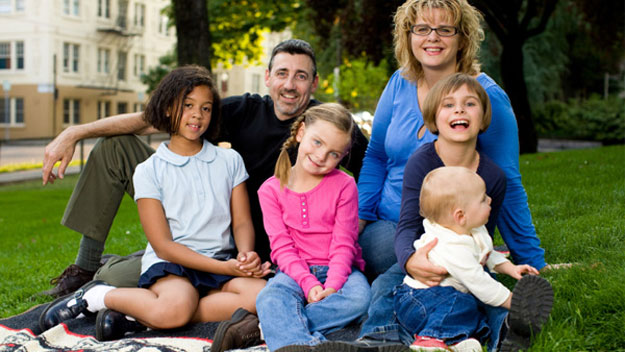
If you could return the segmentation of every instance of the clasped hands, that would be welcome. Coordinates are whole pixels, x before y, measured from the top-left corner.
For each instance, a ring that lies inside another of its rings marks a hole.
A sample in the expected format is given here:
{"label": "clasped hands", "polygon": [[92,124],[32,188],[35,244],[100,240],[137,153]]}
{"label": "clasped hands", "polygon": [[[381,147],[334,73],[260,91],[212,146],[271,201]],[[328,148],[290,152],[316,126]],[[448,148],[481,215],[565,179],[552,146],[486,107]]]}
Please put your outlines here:
{"label": "clasped hands", "polygon": [[337,292],[335,289],[331,288],[325,288],[325,289],[320,285],[316,285],[309,290],[307,298],[307,302],[310,303],[318,302],[331,295],[332,294]]}
{"label": "clasped hands", "polygon": [[271,263],[269,262],[262,263],[260,257],[256,252],[252,251],[246,252],[239,252],[237,256],[236,261],[232,260],[235,267],[235,272],[241,276],[253,277],[258,278],[262,278],[270,273],[270,269]]}

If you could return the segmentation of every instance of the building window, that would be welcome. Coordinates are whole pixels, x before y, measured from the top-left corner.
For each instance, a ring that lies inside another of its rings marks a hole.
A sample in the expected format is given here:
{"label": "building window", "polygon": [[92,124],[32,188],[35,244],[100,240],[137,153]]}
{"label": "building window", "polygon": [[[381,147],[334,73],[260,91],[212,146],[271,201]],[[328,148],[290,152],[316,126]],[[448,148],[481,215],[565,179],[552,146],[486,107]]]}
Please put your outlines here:
{"label": "building window", "polygon": [[79,45],[75,44],[67,43],[63,43],[63,68],[64,72],[72,72],[76,73],[80,71],[78,69],[79,67]]}
{"label": "building window", "polygon": [[105,18],[110,18],[110,0],[98,0],[98,17]]}
{"label": "building window", "polygon": [[[5,69],[16,69],[20,70],[24,69],[24,41],[16,41],[14,42],[0,42],[0,70]],[[14,50],[12,47],[14,44]]]}
{"label": "building window", "polygon": [[24,43],[23,41],[19,41],[17,42],[16,43],[16,68],[21,70],[24,69]]}
{"label": "building window", "polygon": [[110,50],[108,49],[102,48],[98,48],[97,65],[97,72],[99,73],[103,73],[108,74],[110,71],[109,60],[110,62]]}
{"label": "building window", "polygon": [[75,125],[80,123],[80,101],[76,99],[63,99],[63,123],[66,125]]}
{"label": "building window", "polygon": [[11,42],[0,42],[0,69],[10,69],[11,67]]}
{"label": "building window", "polygon": [[128,112],[128,104],[125,102],[118,102],[117,105],[117,114],[124,114]]}
{"label": "building window", "polygon": [[127,55],[126,51],[125,53],[120,51],[118,54],[118,66],[117,64],[118,69],[117,74],[118,80],[125,81],[126,79],[127,56]]}
{"label": "building window", "polygon": [[6,14],[11,13],[11,0],[0,0],[0,14]]}
{"label": "building window", "polygon": [[6,103],[6,99],[0,99],[0,125],[9,126],[23,126],[24,122],[24,98],[10,98],[9,101],[8,112],[8,116],[7,113],[5,103]]}
{"label": "building window", "polygon": [[139,112],[144,111],[145,108],[143,103],[134,103],[134,112]]}
{"label": "building window", "polygon": [[80,1],[78,0],[63,0],[63,12],[65,15],[78,16],[79,16],[80,10]]}
{"label": "building window", "polygon": [[135,6],[134,11],[135,9],[134,16],[134,25],[137,27],[144,27],[145,23],[145,5],[140,3],[136,3]]}
{"label": "building window", "polygon": [[18,12],[23,12],[25,11],[25,7],[24,0],[15,0],[15,11]]}
{"label": "building window", "polygon": [[97,118],[98,119],[104,118],[110,116],[110,108],[111,104],[110,101],[98,101],[98,105]]}
{"label": "building window", "polygon": [[168,28],[169,19],[166,15],[162,14],[161,13],[160,17],[158,29],[158,33],[164,35],[168,36],[169,34],[169,26]]}
{"label": "building window", "polygon": [[135,54],[134,59],[134,70],[133,72],[135,77],[140,77],[144,72],[145,74],[145,55]]}

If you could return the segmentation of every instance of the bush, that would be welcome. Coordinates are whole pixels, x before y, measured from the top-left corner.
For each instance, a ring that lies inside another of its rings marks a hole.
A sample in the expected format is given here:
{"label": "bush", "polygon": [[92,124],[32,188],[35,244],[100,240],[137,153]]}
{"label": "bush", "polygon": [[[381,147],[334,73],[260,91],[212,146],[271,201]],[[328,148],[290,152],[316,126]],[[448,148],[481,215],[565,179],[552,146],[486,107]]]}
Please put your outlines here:
{"label": "bush", "polygon": [[572,99],[567,102],[557,101],[549,101],[534,110],[535,124],[538,135],[542,137],[575,139],[599,141],[605,144],[620,144],[625,143],[625,102],[622,98],[614,97],[603,99],[595,94],[586,100]]}

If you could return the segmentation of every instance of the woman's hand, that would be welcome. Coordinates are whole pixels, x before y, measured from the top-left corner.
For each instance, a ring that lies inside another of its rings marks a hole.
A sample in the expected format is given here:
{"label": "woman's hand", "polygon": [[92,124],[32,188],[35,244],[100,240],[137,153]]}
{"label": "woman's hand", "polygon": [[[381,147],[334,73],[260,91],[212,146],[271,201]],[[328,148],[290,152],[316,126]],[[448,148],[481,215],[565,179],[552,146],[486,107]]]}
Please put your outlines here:
{"label": "woman's hand", "polygon": [[429,286],[438,286],[448,273],[444,267],[438,266],[431,263],[428,258],[429,251],[437,244],[438,239],[435,239],[417,250],[414,254],[410,256],[405,266],[406,272],[413,278]]}
{"label": "woman's hand", "polygon": [[358,233],[359,235],[362,234],[363,231],[367,224],[367,220],[359,219],[358,222]]}

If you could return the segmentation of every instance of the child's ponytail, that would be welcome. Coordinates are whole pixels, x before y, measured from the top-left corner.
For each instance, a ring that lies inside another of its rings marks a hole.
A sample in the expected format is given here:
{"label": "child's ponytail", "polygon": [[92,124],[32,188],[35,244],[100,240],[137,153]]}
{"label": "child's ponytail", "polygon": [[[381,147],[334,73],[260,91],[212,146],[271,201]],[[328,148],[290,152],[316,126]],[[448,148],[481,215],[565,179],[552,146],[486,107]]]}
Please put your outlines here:
{"label": "child's ponytail", "polygon": [[298,130],[305,118],[305,113],[304,115],[299,116],[292,125],[289,137],[283,144],[281,148],[281,151],[277,160],[274,171],[274,176],[280,180],[280,185],[282,189],[288,182],[290,176],[290,172],[292,165],[289,154],[289,149],[293,147],[297,144],[296,136]]}

